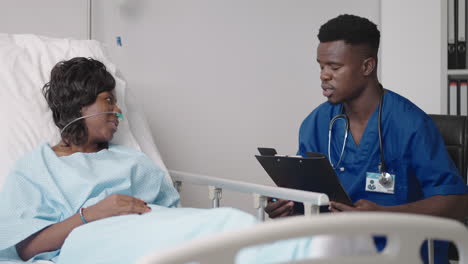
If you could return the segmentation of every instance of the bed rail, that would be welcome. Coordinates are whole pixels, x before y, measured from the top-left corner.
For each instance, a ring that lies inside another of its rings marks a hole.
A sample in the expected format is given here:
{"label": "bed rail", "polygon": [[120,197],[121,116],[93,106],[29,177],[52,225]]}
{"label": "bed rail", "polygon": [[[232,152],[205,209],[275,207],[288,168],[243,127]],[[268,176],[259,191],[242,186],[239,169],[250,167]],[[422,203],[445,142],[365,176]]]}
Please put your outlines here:
{"label": "bed rail", "polygon": [[213,202],[213,207],[219,207],[219,203],[222,196],[222,190],[225,189],[242,193],[249,193],[253,194],[254,204],[254,208],[257,209],[257,218],[263,221],[265,218],[264,208],[266,205],[268,197],[275,197],[304,203],[304,210],[306,215],[318,214],[320,206],[329,205],[329,197],[325,194],[291,189],[279,187],[274,187],[257,184],[243,182],[208,176],[173,170],[169,170],[169,172],[176,188],[179,192],[183,183],[208,186],[209,190],[209,197]]}

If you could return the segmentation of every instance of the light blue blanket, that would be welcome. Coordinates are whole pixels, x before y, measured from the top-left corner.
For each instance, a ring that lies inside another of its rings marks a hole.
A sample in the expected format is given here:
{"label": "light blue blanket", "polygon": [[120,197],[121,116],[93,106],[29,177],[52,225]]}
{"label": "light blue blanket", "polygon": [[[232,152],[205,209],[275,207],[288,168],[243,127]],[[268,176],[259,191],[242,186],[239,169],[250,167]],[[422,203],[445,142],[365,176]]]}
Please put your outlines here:
{"label": "light blue blanket", "polygon": [[[252,215],[230,208],[206,209],[182,208],[168,208],[153,206],[152,212],[141,215],[129,215],[109,218],[90,223],[76,228],[67,239],[58,258],[58,264],[80,264],[84,263],[107,264],[127,264],[134,263],[143,256],[152,252],[175,246],[198,237],[226,231],[238,230],[242,228],[256,225],[257,221]],[[309,252],[310,239],[294,239],[242,250],[236,259],[236,263],[243,264],[256,264],[282,262],[306,257]]]}
{"label": "light blue blanket", "polygon": [[[0,196],[0,260],[19,260],[14,245],[38,231],[52,224],[62,221],[76,213],[82,207],[87,207],[97,203],[109,195],[116,193],[134,196],[143,199],[149,203],[170,207],[175,206],[179,199],[179,195],[165,176],[165,172],[155,166],[153,162],[144,154],[122,146],[112,145],[108,148],[95,153],[78,153],[58,158],[48,144],[44,143],[19,160],[7,178]],[[59,254],[59,250],[38,255],[33,259],[54,259]]]}
{"label": "light blue blanket", "polygon": [[[153,208],[152,212],[141,215],[129,215],[106,218],[83,225],[74,229],[68,237],[60,250],[40,254],[31,259],[49,259],[62,264],[87,263],[114,264],[133,263],[144,255],[154,251],[174,246],[201,236],[252,226],[258,224],[252,215],[230,208],[210,209],[173,208],[180,198],[172,185],[167,181],[163,171],[155,167],[151,160],[141,153],[122,146],[112,145],[108,149],[95,153],[78,153],[58,158],[48,144],[43,144],[21,159],[8,177],[0,198],[0,260],[13,260],[20,261],[14,246],[27,237],[48,226],[64,220],[77,213],[80,208],[90,206],[115,193],[130,195],[146,200]],[[285,261],[305,257],[309,251],[309,239],[286,241],[244,250],[238,256],[237,263],[270,263],[274,261]]]}

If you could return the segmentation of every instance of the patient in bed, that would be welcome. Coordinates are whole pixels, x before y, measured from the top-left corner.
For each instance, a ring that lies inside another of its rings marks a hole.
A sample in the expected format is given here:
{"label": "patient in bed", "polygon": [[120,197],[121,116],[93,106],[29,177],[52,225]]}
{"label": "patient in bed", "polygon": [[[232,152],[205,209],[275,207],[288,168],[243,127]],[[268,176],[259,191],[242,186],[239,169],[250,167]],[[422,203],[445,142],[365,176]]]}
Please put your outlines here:
{"label": "patient in bed", "polygon": [[[50,81],[43,87],[43,93],[52,112],[54,121],[61,133],[61,141],[55,146],[43,143],[18,161],[8,177],[0,197],[0,260],[31,260],[44,259],[67,264],[82,263],[132,263],[140,257],[156,249],[166,248],[203,235],[250,226],[256,224],[254,217],[238,210],[226,208],[212,209],[174,208],[178,202],[179,195],[168,180],[164,171],[159,168],[144,154],[129,148],[109,143],[117,129],[122,114],[114,95],[115,80],[102,63],[96,60],[85,58],[76,58],[58,63],[52,70]],[[239,263],[254,263],[267,262],[273,254],[275,260],[286,260],[307,255],[309,240],[298,240],[293,243],[276,244],[261,253],[246,250]]]}

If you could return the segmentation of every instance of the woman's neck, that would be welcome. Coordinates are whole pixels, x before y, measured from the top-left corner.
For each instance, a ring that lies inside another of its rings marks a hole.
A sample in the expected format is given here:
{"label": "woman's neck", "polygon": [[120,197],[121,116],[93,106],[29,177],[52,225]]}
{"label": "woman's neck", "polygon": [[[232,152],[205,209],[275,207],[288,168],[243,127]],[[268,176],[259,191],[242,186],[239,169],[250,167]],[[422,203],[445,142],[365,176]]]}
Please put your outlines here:
{"label": "woman's neck", "polygon": [[58,144],[53,147],[52,146],[53,151],[58,155],[56,156],[67,156],[78,152],[87,153],[94,153],[99,151],[108,147],[108,143],[87,143],[80,145],[68,144],[61,140]]}

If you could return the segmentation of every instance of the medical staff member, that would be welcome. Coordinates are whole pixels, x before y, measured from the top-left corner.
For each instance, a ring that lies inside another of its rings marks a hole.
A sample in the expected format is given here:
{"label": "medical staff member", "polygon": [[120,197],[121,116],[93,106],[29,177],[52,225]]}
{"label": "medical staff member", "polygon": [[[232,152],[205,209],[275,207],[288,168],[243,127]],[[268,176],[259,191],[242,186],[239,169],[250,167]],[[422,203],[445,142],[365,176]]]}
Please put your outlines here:
{"label": "medical staff member", "polygon": [[[467,215],[467,199],[468,187],[463,181],[447,152],[443,140],[431,118],[409,100],[383,87],[379,82],[377,75],[377,68],[380,33],[375,24],[365,18],[352,15],[340,15],[321,26],[318,36],[320,43],[317,49],[317,60],[321,70],[320,75],[322,92],[328,101],[317,107],[302,123],[299,134],[299,155],[306,156],[306,152],[320,152],[326,154],[340,180],[355,205],[350,206],[337,202],[330,202],[330,210],[334,212],[351,211],[385,211],[424,214],[459,219]],[[265,210],[272,218],[294,214],[293,209],[294,202],[280,199],[274,202],[270,201]],[[435,242],[435,263],[448,263],[447,250],[448,244]],[[379,249],[384,247],[385,241],[379,239],[375,242]],[[402,57],[402,62],[411,62]]]}

